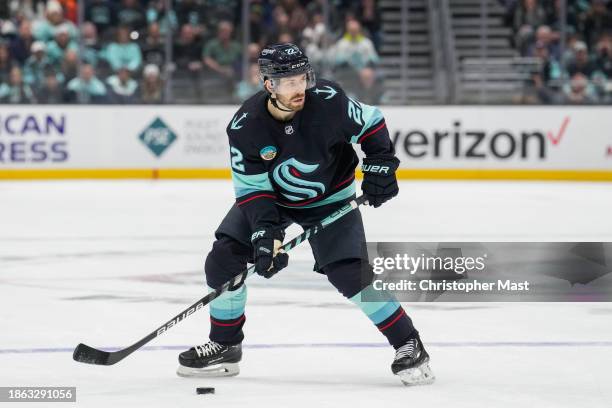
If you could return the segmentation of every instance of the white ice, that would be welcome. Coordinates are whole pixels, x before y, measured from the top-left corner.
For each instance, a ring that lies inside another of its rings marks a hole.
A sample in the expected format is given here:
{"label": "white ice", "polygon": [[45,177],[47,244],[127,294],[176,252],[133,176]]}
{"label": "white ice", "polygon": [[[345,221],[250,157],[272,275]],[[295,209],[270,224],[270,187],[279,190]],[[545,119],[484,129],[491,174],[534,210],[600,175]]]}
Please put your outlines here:
{"label": "white ice", "polygon": [[[126,347],[203,295],[203,262],[212,242],[214,230],[233,201],[231,183],[224,181],[78,181],[74,182],[4,182],[0,186],[0,386],[77,386],[77,403],[54,406],[105,407],[356,407],[572,407],[612,407],[611,369],[612,365],[612,303],[430,303],[404,304],[428,347],[438,382],[431,386],[404,388],[388,368],[394,353],[371,323],[327,282],[326,277],[310,272],[312,260],[307,244],[291,252],[291,266],[269,281],[255,276],[249,283],[244,360],[238,378],[186,379],[175,376],[178,353],[188,346],[206,341],[209,324],[206,310],[199,312],[115,366],[105,367],[74,363],[71,350],[81,341],[96,347]],[[363,210],[368,238],[372,241],[612,241],[612,189],[608,183],[401,182],[401,196],[377,210],[369,208]],[[216,386],[216,395],[195,395],[197,386]],[[47,405],[20,403],[16,407]]]}

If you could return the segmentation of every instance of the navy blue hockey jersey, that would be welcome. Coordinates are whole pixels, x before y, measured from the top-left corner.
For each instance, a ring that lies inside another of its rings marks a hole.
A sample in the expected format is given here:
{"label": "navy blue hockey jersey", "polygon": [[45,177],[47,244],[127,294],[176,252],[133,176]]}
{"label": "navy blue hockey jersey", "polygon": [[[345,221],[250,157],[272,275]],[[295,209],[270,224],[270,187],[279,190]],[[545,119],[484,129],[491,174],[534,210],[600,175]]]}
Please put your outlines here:
{"label": "navy blue hockey jersey", "polygon": [[267,108],[268,93],[261,91],[246,101],[233,117],[226,129],[229,139],[232,176],[237,204],[244,212],[253,228],[267,227],[279,223],[278,206],[306,209],[343,200],[355,194],[355,169],[359,160],[351,144],[359,144],[367,156],[394,153],[382,113],[378,108],[361,103],[348,97],[336,83],[319,79],[316,86],[306,91],[304,107],[290,120],[282,122],[272,117]]}

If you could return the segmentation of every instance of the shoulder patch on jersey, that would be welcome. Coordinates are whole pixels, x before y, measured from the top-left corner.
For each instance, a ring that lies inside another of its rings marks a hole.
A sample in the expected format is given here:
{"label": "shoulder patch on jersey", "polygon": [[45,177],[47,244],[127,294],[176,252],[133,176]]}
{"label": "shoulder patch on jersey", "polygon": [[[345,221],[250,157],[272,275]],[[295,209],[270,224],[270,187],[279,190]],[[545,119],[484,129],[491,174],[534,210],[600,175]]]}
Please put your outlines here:
{"label": "shoulder patch on jersey", "polygon": [[277,152],[277,148],[274,146],[266,146],[260,150],[260,155],[263,159],[268,161],[274,159],[276,156]]}
{"label": "shoulder patch on jersey", "polygon": [[235,115],[231,122],[230,128],[233,130],[238,130],[242,128],[244,124],[239,124],[247,117],[248,113],[249,112],[245,112],[240,116],[238,116],[238,114]]}
{"label": "shoulder patch on jersey", "polygon": [[320,88],[318,87],[313,90],[313,94],[314,93],[318,95],[321,94],[326,95],[324,99],[328,100],[334,97],[338,92],[332,87],[328,85],[327,85]]}

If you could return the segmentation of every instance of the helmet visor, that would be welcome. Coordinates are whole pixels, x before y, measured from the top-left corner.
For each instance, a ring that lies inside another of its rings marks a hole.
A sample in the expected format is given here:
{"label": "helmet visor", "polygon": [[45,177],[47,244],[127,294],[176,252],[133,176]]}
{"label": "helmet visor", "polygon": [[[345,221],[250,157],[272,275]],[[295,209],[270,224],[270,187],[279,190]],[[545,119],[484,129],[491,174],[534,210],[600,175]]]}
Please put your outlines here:
{"label": "helmet visor", "polygon": [[314,71],[310,68],[306,73],[287,76],[276,77],[270,78],[272,87],[275,93],[288,94],[302,91],[302,92],[315,86],[316,82]]}

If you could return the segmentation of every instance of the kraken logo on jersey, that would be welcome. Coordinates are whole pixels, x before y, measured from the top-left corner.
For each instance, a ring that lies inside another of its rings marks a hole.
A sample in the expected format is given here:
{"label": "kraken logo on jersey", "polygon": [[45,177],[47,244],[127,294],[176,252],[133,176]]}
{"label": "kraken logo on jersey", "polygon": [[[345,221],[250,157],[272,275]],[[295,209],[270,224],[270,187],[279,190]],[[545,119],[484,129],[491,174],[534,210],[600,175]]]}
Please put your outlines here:
{"label": "kraken logo on jersey", "polygon": [[300,201],[306,199],[313,198],[325,192],[325,187],[322,183],[305,180],[299,177],[303,174],[313,173],[319,166],[319,164],[306,164],[301,162],[294,158],[291,158],[282,162],[274,169],[273,174],[274,181],[286,192],[280,192],[283,196],[292,201]]}

